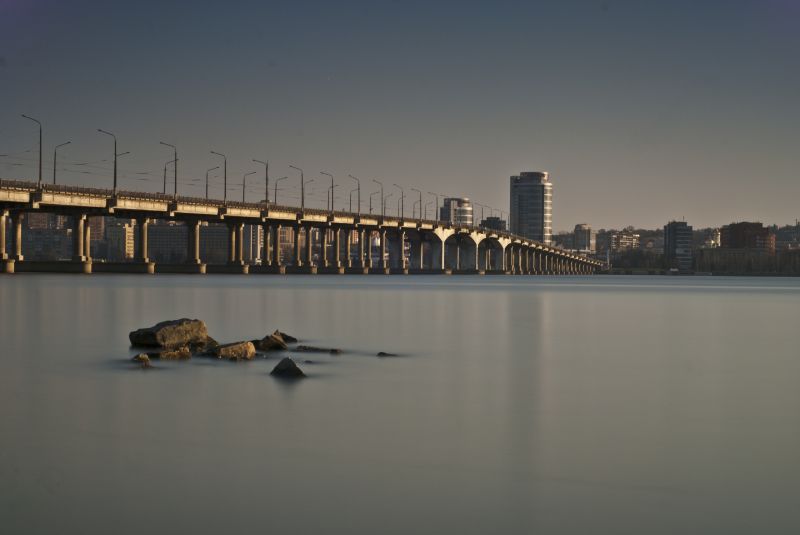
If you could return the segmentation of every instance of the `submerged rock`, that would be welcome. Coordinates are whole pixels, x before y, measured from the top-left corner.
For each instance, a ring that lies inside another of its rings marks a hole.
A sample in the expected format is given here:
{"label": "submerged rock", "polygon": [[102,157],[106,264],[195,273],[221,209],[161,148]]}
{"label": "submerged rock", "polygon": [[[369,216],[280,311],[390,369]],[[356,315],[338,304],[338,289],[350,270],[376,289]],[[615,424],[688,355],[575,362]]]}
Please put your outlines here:
{"label": "submerged rock", "polygon": [[139,347],[161,347],[170,349],[182,347],[195,343],[202,343],[208,341],[208,332],[205,323],[200,319],[181,319],[161,322],[151,327],[139,329],[130,333],[129,338],[132,345]]}
{"label": "submerged rock", "polygon": [[273,376],[289,378],[300,378],[305,377],[304,372],[300,369],[292,359],[288,357],[284,357],[273,369],[270,373]]}
{"label": "submerged rock", "polygon": [[184,346],[176,349],[167,349],[155,352],[148,352],[147,356],[152,359],[175,360],[183,360],[191,358],[191,353],[188,346]]}
{"label": "submerged rock", "polygon": [[215,350],[215,355],[219,358],[225,358],[231,360],[252,360],[255,356],[256,352],[255,347],[252,342],[246,341],[220,345]]}
{"label": "submerged rock", "polygon": [[189,343],[189,350],[194,354],[206,355],[213,354],[216,349],[220,344],[216,340],[209,336],[204,341]]}
{"label": "submerged rock", "polygon": [[382,357],[394,357],[398,356],[397,354],[385,352],[382,351],[376,354],[378,355],[375,356]]}
{"label": "submerged rock", "polygon": [[133,357],[131,360],[139,364],[142,369],[151,368],[152,366],[149,356],[145,353],[141,353]]}
{"label": "submerged rock", "polygon": [[253,341],[253,342],[257,349],[263,351],[280,350],[284,350],[288,349],[287,343],[279,331],[276,331],[272,334],[267,336],[260,340]]}
{"label": "submerged rock", "polygon": [[297,343],[298,339],[286,333],[280,331],[276,331],[276,334],[280,335],[283,340],[287,343]]}
{"label": "submerged rock", "polygon": [[295,351],[304,352],[328,353],[333,354],[341,354],[343,350],[335,348],[323,348],[311,346],[300,345],[295,348]]}

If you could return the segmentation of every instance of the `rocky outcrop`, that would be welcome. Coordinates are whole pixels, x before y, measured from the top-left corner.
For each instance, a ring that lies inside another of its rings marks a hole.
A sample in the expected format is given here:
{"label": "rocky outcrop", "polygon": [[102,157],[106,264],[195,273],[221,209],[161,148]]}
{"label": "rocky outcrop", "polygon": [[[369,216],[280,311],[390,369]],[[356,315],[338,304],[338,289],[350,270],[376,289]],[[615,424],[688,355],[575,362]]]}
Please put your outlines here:
{"label": "rocky outcrop", "polygon": [[301,352],[322,353],[339,354],[343,353],[341,349],[331,348],[324,348],[304,345],[300,345],[295,348],[296,351]]}
{"label": "rocky outcrop", "polygon": [[136,347],[160,347],[170,349],[178,348],[192,344],[203,343],[208,340],[208,332],[205,324],[202,320],[182,319],[162,322],[151,327],[139,329],[130,333],[129,337],[131,344]]}
{"label": "rocky outcrop", "polygon": [[255,347],[252,342],[248,341],[220,345],[215,350],[216,357],[221,359],[238,360],[252,360],[255,356],[256,352]]}
{"label": "rocky outcrop", "polygon": [[142,353],[133,357],[131,360],[139,364],[142,369],[151,368],[152,366],[150,358],[147,354]]}
{"label": "rocky outcrop", "polygon": [[220,344],[215,340],[209,336],[204,341],[189,343],[189,350],[194,354],[205,355],[209,355],[213,354],[216,349]]}
{"label": "rocky outcrop", "polygon": [[175,360],[183,360],[191,358],[192,354],[188,346],[184,346],[176,349],[167,349],[155,352],[148,352],[147,355],[150,359]]}
{"label": "rocky outcrop", "polygon": [[271,372],[271,375],[278,377],[295,379],[298,378],[307,377],[291,358],[285,357],[275,366]]}
{"label": "rocky outcrop", "polygon": [[288,349],[287,343],[279,331],[275,331],[274,333],[260,340],[252,341],[258,350],[263,351],[285,350]]}
{"label": "rocky outcrop", "polygon": [[376,354],[378,355],[375,356],[382,357],[393,357],[397,356],[397,354],[385,352],[382,351]]}
{"label": "rocky outcrop", "polygon": [[276,334],[280,335],[283,340],[287,343],[297,343],[298,339],[286,333],[280,331],[276,331]]}

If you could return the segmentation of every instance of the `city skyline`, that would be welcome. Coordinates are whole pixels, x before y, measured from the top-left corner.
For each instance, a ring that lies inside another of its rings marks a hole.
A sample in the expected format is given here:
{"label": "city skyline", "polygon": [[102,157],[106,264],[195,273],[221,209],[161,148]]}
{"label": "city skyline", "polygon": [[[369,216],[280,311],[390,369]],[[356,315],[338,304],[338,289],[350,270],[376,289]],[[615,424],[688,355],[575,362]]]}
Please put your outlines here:
{"label": "city skyline", "polygon": [[[0,154],[36,149],[36,125],[18,116],[24,112],[45,122],[44,161],[51,160],[53,146],[71,140],[59,153],[59,162],[97,162],[97,173],[109,172],[110,139],[96,131],[101,127],[117,134],[120,152],[132,152],[120,165],[121,189],[160,191],[162,168],[173,152],[158,142],[174,143],[179,150],[181,187],[187,195],[201,195],[205,170],[219,164],[209,150],[228,154],[230,182],[239,184],[244,173],[263,170],[252,159],[270,160],[273,179],[287,174],[292,163],[314,175],[327,169],[344,185],[348,173],[471,199],[503,209],[508,207],[507,177],[525,170],[549,170],[554,184],[554,231],[567,231],[583,221],[595,228],[658,228],[667,220],[686,218],[698,229],[747,220],[784,224],[799,217],[792,201],[800,191],[795,171],[800,159],[791,146],[799,123],[794,101],[800,81],[793,64],[800,42],[789,21],[798,8],[780,1],[759,4],[595,2],[481,5],[365,4],[244,5],[214,11],[211,3],[197,2],[192,10],[146,3],[106,10],[93,0],[64,5],[50,1],[0,2],[0,99]],[[22,167],[0,163],[1,176],[35,179],[36,153],[22,153]],[[63,174],[65,184],[107,187],[108,175]],[[296,197],[297,178],[291,175],[285,194]],[[347,204],[346,192],[339,190],[336,202]],[[325,192],[319,189],[316,202],[325,203]],[[220,198],[219,177],[211,186]]]}

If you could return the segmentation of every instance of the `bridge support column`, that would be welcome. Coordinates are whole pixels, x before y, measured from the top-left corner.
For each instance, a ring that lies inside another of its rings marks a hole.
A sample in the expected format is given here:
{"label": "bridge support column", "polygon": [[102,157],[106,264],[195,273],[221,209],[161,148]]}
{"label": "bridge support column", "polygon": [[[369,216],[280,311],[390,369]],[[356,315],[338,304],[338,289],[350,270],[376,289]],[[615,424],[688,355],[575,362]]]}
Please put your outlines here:
{"label": "bridge support column", "polygon": [[187,222],[188,248],[188,263],[197,265],[201,265],[200,250],[200,244],[201,222],[200,220]]}
{"label": "bridge support column", "polygon": [[367,266],[365,262],[365,252],[368,245],[367,240],[367,231],[362,228],[359,233],[358,244],[358,261],[359,267],[363,268]]}
{"label": "bridge support column", "polygon": [[387,253],[387,230],[380,230],[380,260],[379,265],[381,269],[385,270],[388,268]]}
{"label": "bridge support column", "polygon": [[329,264],[328,259],[328,237],[329,229],[325,228],[320,229],[321,239],[321,254],[320,263],[321,267],[328,267]]}
{"label": "bridge support column", "polygon": [[84,253],[85,225],[86,216],[82,214],[73,216],[73,261],[78,262],[82,262],[86,260]]}
{"label": "bridge support column", "polygon": [[236,260],[237,264],[242,265],[244,264],[244,252],[243,248],[244,228],[244,223],[236,223]]}
{"label": "bridge support column", "polygon": [[407,272],[408,266],[406,261],[405,250],[405,246],[406,234],[402,229],[399,233],[399,244],[398,242],[399,258],[400,259],[399,266],[403,272]]}
{"label": "bridge support column", "polygon": [[[334,259],[335,267],[339,268],[342,266],[341,257],[341,235],[342,229],[337,227],[333,229],[334,235],[334,246],[335,250]],[[346,258],[347,266],[351,267],[351,241],[352,233],[348,228],[346,239]]]}
{"label": "bridge support column", "polygon": [[149,263],[148,250],[148,235],[149,219],[145,217],[137,218],[137,223],[139,234],[139,245],[137,262]]}
{"label": "bridge support column", "polygon": [[[345,246],[345,266],[349,268],[353,266],[352,257],[353,234],[353,230],[348,228],[345,232],[346,232]],[[341,232],[341,228],[337,232],[337,237],[338,239]],[[337,257],[337,261],[341,267],[341,259]],[[339,249],[337,247],[337,252]]]}
{"label": "bridge support column", "polygon": [[313,267],[312,242],[312,227],[306,225],[305,230],[305,259],[306,263],[309,267]]}
{"label": "bridge support column", "polygon": [[273,244],[273,248],[272,252],[273,258],[273,264],[278,267],[282,266],[281,265],[281,259],[280,255],[281,251],[281,230],[282,226],[280,224],[275,227],[275,238]]}
{"label": "bridge support column", "polygon": [[262,258],[262,266],[272,266],[272,256],[270,251],[270,247],[272,240],[272,226],[265,224],[263,227],[263,251],[261,256]]}
{"label": "bridge support column", "polygon": [[13,247],[13,259],[16,261],[22,261],[24,258],[22,252],[22,234],[23,218],[24,214],[20,212],[16,212],[12,217],[13,227],[12,243]]}
{"label": "bridge support column", "polygon": [[7,260],[8,256],[6,246],[6,224],[8,213],[5,209],[0,212],[0,260]]}
{"label": "bridge support column", "polygon": [[303,262],[301,257],[300,234],[301,229],[299,225],[293,228],[294,246],[294,266],[299,267],[303,265]]}
{"label": "bridge support column", "polygon": [[91,251],[90,247],[91,241],[91,228],[89,224],[89,220],[87,216],[84,226],[84,230],[83,247],[84,245],[83,255],[86,262],[91,262]]}
{"label": "bridge support column", "polygon": [[461,245],[460,240],[457,236],[455,242],[455,270],[459,270],[461,269],[460,254]]}
{"label": "bridge support column", "polygon": [[236,254],[237,250],[236,245],[236,236],[237,238],[236,226],[233,222],[228,223],[229,244],[229,249],[228,260],[229,264],[234,264],[236,260]]}

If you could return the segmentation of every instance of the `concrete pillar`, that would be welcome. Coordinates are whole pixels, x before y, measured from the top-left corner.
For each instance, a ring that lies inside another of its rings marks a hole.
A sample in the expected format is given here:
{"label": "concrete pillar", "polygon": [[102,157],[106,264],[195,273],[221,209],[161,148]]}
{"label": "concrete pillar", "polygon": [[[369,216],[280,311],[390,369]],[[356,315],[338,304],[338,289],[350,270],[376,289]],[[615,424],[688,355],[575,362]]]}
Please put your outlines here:
{"label": "concrete pillar", "polygon": [[305,261],[308,266],[313,266],[312,245],[312,227],[306,225],[305,230]]}
{"label": "concrete pillar", "polygon": [[320,229],[321,237],[321,267],[328,267],[328,251],[327,253],[328,245],[328,237],[329,229],[325,228]]}
{"label": "concrete pillar", "polygon": [[456,253],[455,258],[455,267],[456,271],[461,269],[460,255],[460,251],[461,247],[460,246],[460,239],[457,237],[455,240],[455,249]]}
{"label": "concrete pillar", "polygon": [[407,267],[405,253],[405,245],[406,233],[402,229],[399,233],[399,245],[398,243],[399,257],[400,261],[399,265],[401,269],[406,269]]}
{"label": "concrete pillar", "polygon": [[196,220],[187,222],[188,250],[188,256],[187,254],[188,263],[197,265],[201,264],[200,251],[200,244],[201,222],[200,220]]}
{"label": "concrete pillar", "polygon": [[[337,227],[333,229],[334,235],[334,243],[335,251],[334,258],[335,266],[338,268],[342,266],[341,257],[341,237],[342,229]],[[348,228],[346,239],[346,257],[347,267],[351,267],[351,245],[352,231]]]}
{"label": "concrete pillar", "polygon": [[267,224],[263,225],[263,251],[261,256],[262,258],[262,266],[268,266],[272,265],[272,256],[270,252],[270,247],[272,240],[272,226]]}
{"label": "concrete pillar", "polygon": [[272,252],[273,256],[273,265],[280,267],[281,265],[281,260],[280,256],[281,250],[281,231],[282,225],[278,224],[275,229],[275,238],[273,244],[273,248]]}
{"label": "concrete pillar", "polygon": [[22,235],[23,213],[17,212],[12,216],[13,226],[12,242],[13,248],[13,259],[16,261],[22,261],[24,258],[22,252]]}
{"label": "concrete pillar", "polygon": [[372,247],[371,243],[372,239],[372,231],[370,230],[365,232],[365,243],[367,259],[367,267],[372,268],[374,267],[374,261],[372,251]]}
{"label": "concrete pillar", "polygon": [[422,239],[422,236],[420,234],[419,245],[418,257],[419,263],[419,269],[422,270],[424,269],[424,243]]}
{"label": "concrete pillar", "polygon": [[82,262],[86,260],[84,253],[85,223],[86,216],[82,214],[73,216],[73,261]]}
{"label": "concrete pillar", "polygon": [[303,265],[303,262],[301,257],[300,236],[300,225],[293,227],[294,245],[294,266],[299,267]]}
{"label": "concrete pillar", "polygon": [[474,261],[474,268],[476,271],[480,271],[480,249],[479,244],[475,244]]}
{"label": "concrete pillar", "polygon": [[0,260],[7,260],[8,256],[6,246],[6,224],[8,212],[3,209],[0,213]]}
{"label": "concrete pillar", "polygon": [[433,250],[431,255],[432,259],[432,268],[438,269],[444,272],[445,268],[445,250],[446,252],[445,240],[440,239],[439,256],[438,260],[434,259]]}
{"label": "concrete pillar", "polygon": [[139,243],[138,262],[149,263],[148,248],[148,236],[149,218],[137,218],[137,224],[139,232]]}
{"label": "concrete pillar", "polygon": [[236,254],[237,250],[236,245],[236,236],[237,238],[236,225],[231,221],[228,225],[229,243],[229,247],[228,262],[232,264],[236,262]]}
{"label": "concrete pillar", "polygon": [[366,230],[362,228],[360,230],[358,242],[358,261],[359,267],[365,267],[365,250],[367,238],[367,234]]}
{"label": "concrete pillar", "polygon": [[380,262],[379,264],[382,269],[386,269],[388,265],[387,256],[387,232],[385,229],[380,231]]}
{"label": "concrete pillar", "polygon": [[236,262],[241,265],[245,264],[244,263],[244,258],[243,241],[244,235],[244,223],[236,223]]}
{"label": "concrete pillar", "polygon": [[89,224],[88,217],[84,225],[84,230],[83,247],[84,245],[83,255],[86,261],[91,261],[91,254],[90,250],[91,238],[91,228]]}
{"label": "concrete pillar", "polygon": [[[353,233],[353,229],[348,228],[345,232],[346,232],[345,248],[345,261],[347,267],[352,267],[352,249]],[[337,230],[336,238],[339,240],[339,235],[342,230]],[[341,260],[337,255],[337,261],[341,267]],[[337,253],[339,250],[339,246],[337,246]]]}

